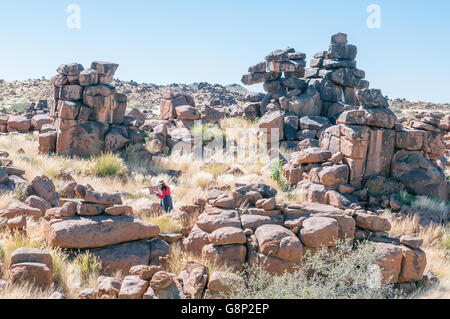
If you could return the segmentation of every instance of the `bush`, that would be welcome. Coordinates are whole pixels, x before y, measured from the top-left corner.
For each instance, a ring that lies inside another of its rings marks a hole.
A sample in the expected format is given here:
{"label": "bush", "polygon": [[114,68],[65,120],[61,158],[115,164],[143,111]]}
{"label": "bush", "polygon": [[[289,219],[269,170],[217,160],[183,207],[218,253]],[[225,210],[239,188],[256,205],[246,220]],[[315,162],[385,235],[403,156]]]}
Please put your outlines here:
{"label": "bush", "polygon": [[275,181],[276,181],[279,186],[283,192],[290,192],[291,190],[291,186],[289,181],[284,177],[283,172],[283,164],[282,160],[278,159],[274,159],[271,163],[270,165],[271,173],[271,178]]}
{"label": "bush", "polygon": [[208,145],[208,144],[216,139],[220,140],[221,138],[224,146],[226,141],[226,137],[225,133],[221,130],[219,126],[207,123],[208,124],[196,125],[191,129],[191,131],[194,136],[198,138],[202,137],[202,146],[204,147]]}
{"label": "bush", "polygon": [[232,299],[310,299],[373,298],[386,298],[393,297],[395,292],[392,285],[381,283],[381,274],[378,267],[373,245],[369,243],[360,244],[354,248],[348,243],[340,242],[337,246],[336,252],[332,253],[327,248],[323,248],[313,255],[307,253],[297,271],[291,274],[287,273],[280,276],[274,276],[268,273],[260,266],[246,269],[242,274],[244,281],[225,283],[231,286],[231,292],[223,296]]}
{"label": "bush", "polygon": [[384,176],[379,175],[377,176],[373,176],[369,178],[366,184],[366,188],[371,195],[376,196],[388,195],[399,192],[403,188],[396,180],[392,178],[388,178]]}
{"label": "bush", "polygon": [[88,163],[87,173],[99,177],[122,177],[126,175],[127,169],[122,159],[118,156],[112,153],[104,153],[97,156],[91,158]]}
{"label": "bush", "polygon": [[411,206],[412,204],[415,200],[415,196],[414,196],[410,194],[406,191],[403,190],[403,191],[398,192],[396,196],[396,199],[404,204]]}
{"label": "bush", "polygon": [[30,103],[28,102],[23,102],[19,103],[15,103],[10,106],[10,110],[13,111],[19,112],[23,112],[29,107]]}
{"label": "bush", "polygon": [[437,198],[432,197],[428,196],[419,196],[412,202],[411,206],[417,209],[430,211],[439,213],[442,217],[444,221],[446,221],[448,216],[449,207],[446,202],[443,201]]}
{"label": "bush", "polygon": [[91,275],[98,275],[102,269],[102,265],[98,258],[90,253],[91,252],[87,252],[77,255],[73,262],[79,269],[83,280],[85,281],[88,280]]}
{"label": "bush", "polygon": [[5,254],[4,250],[2,246],[0,246],[0,260],[3,260],[5,256]]}

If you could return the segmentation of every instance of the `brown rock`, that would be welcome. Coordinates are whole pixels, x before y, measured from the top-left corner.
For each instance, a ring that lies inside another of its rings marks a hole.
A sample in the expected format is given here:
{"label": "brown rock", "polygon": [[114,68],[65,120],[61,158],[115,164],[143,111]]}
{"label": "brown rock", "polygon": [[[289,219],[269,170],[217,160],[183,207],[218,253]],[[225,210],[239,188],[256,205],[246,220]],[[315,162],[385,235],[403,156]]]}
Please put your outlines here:
{"label": "brown rock", "polygon": [[112,277],[105,277],[100,283],[97,289],[99,293],[103,294],[112,295],[118,296],[121,289],[122,284],[122,280],[116,279]]}
{"label": "brown rock", "polygon": [[48,268],[45,264],[39,263],[27,262],[22,263],[17,263],[11,266],[10,275],[10,279],[12,284],[18,284],[29,283],[37,287],[45,289],[52,287],[52,279],[53,275],[52,270]]}
{"label": "brown rock", "polygon": [[160,266],[150,265],[152,266],[140,265],[130,268],[129,274],[133,276],[139,276],[139,278],[143,280],[150,281],[154,275],[158,272],[163,271],[163,268]]}
{"label": "brown rock", "polygon": [[120,243],[156,237],[159,233],[159,227],[155,225],[143,222],[137,219],[125,216],[120,216],[112,218],[107,216],[96,216],[94,217],[75,217],[51,224],[46,223],[44,232],[46,240],[51,246],[58,246],[64,248],[68,248],[79,249],[103,247]]}
{"label": "brown rock", "polygon": [[105,213],[112,216],[119,216],[123,215],[132,216],[133,214],[133,209],[131,206],[121,205],[114,205],[116,206],[109,207],[105,209]]}
{"label": "brown rock", "polygon": [[299,262],[303,255],[303,247],[299,240],[294,233],[283,227],[278,225],[265,225],[258,228],[255,233],[259,246],[259,252],[267,256],[271,256],[290,261]]}
{"label": "brown rock", "polygon": [[124,278],[119,294],[119,299],[142,299],[142,298],[144,294],[147,290],[149,286],[148,282],[139,278],[139,276],[128,276]]}
{"label": "brown rock", "polygon": [[183,283],[183,289],[185,294],[192,299],[201,299],[202,295],[207,283],[209,274],[208,269],[204,265],[194,262],[188,262],[179,276]]}
{"label": "brown rock", "polygon": [[220,265],[227,265],[234,270],[238,271],[242,271],[246,258],[247,250],[245,245],[235,245],[221,246],[207,245],[203,247],[202,254],[202,261],[206,264],[207,262],[216,263]]}
{"label": "brown rock", "polygon": [[339,236],[339,227],[338,223],[335,219],[326,217],[312,217],[307,219],[303,222],[303,226],[300,232],[300,239],[305,246],[313,248],[320,248],[321,246],[332,247],[336,245],[336,242]]}
{"label": "brown rock", "polygon": [[222,246],[236,244],[246,244],[246,237],[244,233],[241,228],[233,227],[223,227],[218,229],[217,229],[208,236],[209,242],[210,243],[217,246]]}
{"label": "brown rock", "polygon": [[420,248],[423,244],[423,239],[418,238],[410,236],[404,235],[400,237],[400,242],[405,245],[411,248],[416,249]]}
{"label": "brown rock", "polygon": [[398,277],[400,273],[402,266],[403,255],[401,247],[392,244],[384,243],[372,243],[375,247],[375,251],[378,257],[378,264],[381,269],[382,277],[383,282],[391,282],[393,283],[398,282]]}
{"label": "brown rock", "polygon": [[390,231],[391,227],[391,225],[389,221],[385,218],[375,215],[364,213],[359,211],[356,215],[356,226],[365,229],[376,232],[385,232]]}

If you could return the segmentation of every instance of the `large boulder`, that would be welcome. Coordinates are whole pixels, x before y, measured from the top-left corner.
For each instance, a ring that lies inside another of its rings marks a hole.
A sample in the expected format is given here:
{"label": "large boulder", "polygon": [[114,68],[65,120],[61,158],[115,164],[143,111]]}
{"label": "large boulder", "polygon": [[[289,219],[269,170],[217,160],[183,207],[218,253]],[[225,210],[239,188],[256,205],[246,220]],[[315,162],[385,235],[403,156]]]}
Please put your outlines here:
{"label": "large boulder", "polygon": [[58,134],[56,148],[56,152],[61,155],[75,156],[85,157],[98,155],[104,151],[105,146],[104,137],[109,127],[108,124],[93,121],[79,122],[72,120],[58,119],[56,123]]}
{"label": "large boulder", "polygon": [[299,239],[290,230],[278,225],[265,225],[258,228],[255,233],[259,246],[259,252],[267,256],[271,256],[290,261],[299,262],[303,255],[303,248]]}
{"label": "large boulder", "polygon": [[241,228],[241,223],[239,219],[238,212],[234,210],[228,210],[217,208],[207,208],[204,213],[199,216],[197,222],[197,226],[204,231],[210,233],[220,228],[225,227],[234,227]]}
{"label": "large boulder", "polygon": [[157,236],[160,231],[158,226],[138,220],[132,217],[124,216],[115,217],[103,216],[97,216],[93,217],[78,217],[70,218],[52,223],[46,222],[44,231],[46,240],[51,246],[56,247],[79,249],[92,248],[97,248],[126,242],[152,238]]}
{"label": "large boulder", "polygon": [[324,162],[331,158],[332,155],[330,151],[324,149],[318,148],[309,148],[299,152],[293,153],[291,157],[291,161],[294,165],[307,164],[319,163]]}
{"label": "large boulder", "polygon": [[303,222],[302,230],[301,228],[300,233],[300,239],[303,244],[309,248],[319,248],[323,246],[328,247],[334,247],[339,236],[339,227],[338,223],[335,219],[327,217],[310,217]]}
{"label": "large boulder", "polygon": [[31,126],[31,120],[23,116],[12,116],[8,118],[7,126],[8,132],[19,132],[23,133],[29,131]]}
{"label": "large boulder", "polygon": [[22,263],[12,264],[9,274],[10,278],[12,284],[18,284],[16,285],[27,283],[42,289],[46,289],[52,286],[53,271],[46,265],[41,263],[27,262]]}
{"label": "large boulder", "polygon": [[148,282],[139,278],[139,276],[127,276],[123,280],[119,294],[119,299],[142,299],[142,298],[144,294],[147,290],[149,286]]}
{"label": "large boulder", "polygon": [[247,250],[245,245],[237,245],[217,246],[209,244],[203,247],[202,254],[202,260],[205,265],[208,261],[213,264],[226,265],[230,267],[235,271],[242,271],[244,267],[245,259],[246,261]]}
{"label": "large boulder", "polygon": [[391,172],[392,176],[405,185],[408,190],[417,195],[435,196],[443,200],[448,200],[448,195],[447,184],[444,172],[432,162],[424,158],[422,151],[412,151],[400,150],[395,153],[392,162],[392,168]]}
{"label": "large boulder", "polygon": [[283,114],[279,111],[274,112],[270,112],[265,114],[259,121],[258,128],[267,135],[267,140],[270,141],[278,135],[278,140],[284,140],[284,119]]}
{"label": "large boulder", "polygon": [[102,270],[106,273],[113,274],[119,270],[123,274],[128,274],[130,269],[135,266],[142,265],[148,265],[150,260],[150,247],[146,240],[128,242],[90,250],[93,255],[97,257],[102,264]]}
{"label": "large boulder", "polygon": [[209,242],[214,245],[221,246],[235,244],[246,244],[246,236],[241,228],[233,227],[223,227],[218,229],[217,229],[208,236]]}
{"label": "large boulder", "polygon": [[59,195],[56,191],[53,181],[49,177],[45,176],[36,176],[31,183],[31,186],[34,193],[45,200],[54,207],[59,205]]}
{"label": "large boulder", "polygon": [[356,226],[370,231],[377,232],[386,232],[391,230],[391,225],[388,219],[378,216],[378,215],[360,212],[359,212],[355,214],[356,224]]}
{"label": "large boulder", "polygon": [[389,282],[394,283],[398,282],[398,278],[402,268],[403,252],[401,246],[397,246],[393,244],[385,243],[372,243],[375,247],[375,251],[377,258],[377,263],[381,270],[382,280],[384,282]]}

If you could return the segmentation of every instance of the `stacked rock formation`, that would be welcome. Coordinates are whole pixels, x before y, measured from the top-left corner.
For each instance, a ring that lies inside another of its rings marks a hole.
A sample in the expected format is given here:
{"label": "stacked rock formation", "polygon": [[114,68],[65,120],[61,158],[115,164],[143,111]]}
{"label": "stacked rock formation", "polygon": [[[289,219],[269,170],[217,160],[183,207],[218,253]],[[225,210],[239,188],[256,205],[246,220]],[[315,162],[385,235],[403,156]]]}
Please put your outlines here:
{"label": "stacked rock formation", "polygon": [[317,203],[307,203],[299,204],[291,202],[277,203],[275,198],[277,191],[268,185],[256,184],[248,185],[238,185],[231,191],[231,195],[224,194],[219,191],[210,191],[205,199],[196,199],[190,210],[200,212],[197,222],[182,243],[185,250],[202,256],[204,263],[209,262],[227,265],[236,271],[241,271],[246,263],[250,265],[260,264],[268,271],[274,274],[294,271],[298,267],[306,252],[316,253],[321,247],[335,247],[338,240],[362,241],[368,240],[374,243],[383,280],[398,283],[414,282],[422,280],[426,264],[426,255],[420,248],[422,243],[419,239],[405,236],[398,238],[388,236],[391,226],[387,219],[365,210],[343,209]]}
{"label": "stacked rock formation", "polygon": [[39,137],[40,151],[44,153],[53,152],[63,155],[89,156],[98,154],[104,151],[115,151],[122,148],[131,141],[130,132],[124,124],[124,117],[127,105],[127,96],[117,93],[115,87],[111,86],[114,74],[118,68],[117,64],[105,62],[93,62],[90,69],[84,69],[82,65],[76,63],[62,65],[57,69],[58,75],[51,79],[54,86],[54,100],[49,114],[55,119],[54,129],[43,133]]}
{"label": "stacked rock formation", "polygon": [[[388,102],[379,89],[369,89],[369,82],[364,79],[366,73],[356,68],[357,47],[348,44],[346,35],[340,33],[333,36],[328,51],[317,53],[310,63],[311,68],[306,70],[303,79],[290,74],[279,82],[297,83],[296,87],[282,87],[279,91],[266,94],[260,102],[261,118],[258,125],[261,134],[267,134],[267,144],[270,149],[274,141],[281,140],[281,146],[294,151],[284,168],[285,175],[297,189],[303,190],[309,200],[325,204],[333,204],[340,208],[351,207],[360,207],[370,203],[362,191],[368,180],[375,176],[391,177],[395,179],[414,195],[431,195],[445,200],[449,197],[444,172],[431,160],[442,155],[445,149],[444,137],[445,131],[438,127],[446,122],[429,117],[421,121],[411,121],[410,125],[414,130],[403,128],[390,108]],[[276,75],[267,72],[260,75],[251,72],[243,77],[244,84],[255,84],[258,79]],[[286,51],[279,50],[278,55]],[[257,67],[250,67],[254,72]],[[273,52],[269,57],[277,54]]]}

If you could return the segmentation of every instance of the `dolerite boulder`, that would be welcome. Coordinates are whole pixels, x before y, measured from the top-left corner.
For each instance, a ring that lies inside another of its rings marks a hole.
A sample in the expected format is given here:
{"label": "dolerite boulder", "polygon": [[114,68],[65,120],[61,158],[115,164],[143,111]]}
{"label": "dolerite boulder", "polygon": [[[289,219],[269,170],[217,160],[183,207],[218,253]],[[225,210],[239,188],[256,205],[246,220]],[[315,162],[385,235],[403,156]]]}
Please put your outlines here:
{"label": "dolerite boulder", "polygon": [[144,222],[134,218],[126,216],[113,217],[105,216],[97,216],[93,217],[75,217],[53,222],[45,222],[45,239],[51,246],[56,247],[77,249],[96,248],[144,239],[154,238],[158,235],[160,231],[158,226]]}
{"label": "dolerite boulder", "polygon": [[150,247],[146,240],[141,240],[139,241],[129,242],[96,249],[91,249],[90,252],[100,260],[102,264],[102,271],[106,273],[113,274],[118,271],[122,271],[122,274],[127,274],[132,267],[140,265],[148,265],[150,260]]}
{"label": "dolerite boulder", "polygon": [[400,150],[395,153],[392,162],[391,175],[404,184],[406,188],[415,194],[420,195],[432,195],[446,201],[448,198],[448,191],[444,173],[433,163],[425,158],[421,151],[412,151]]}

